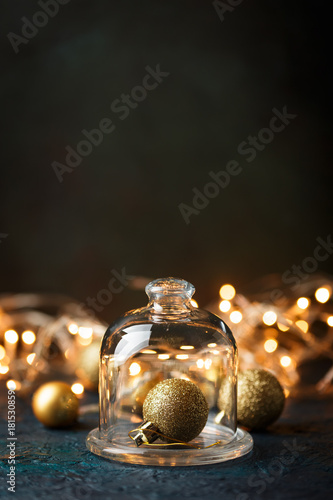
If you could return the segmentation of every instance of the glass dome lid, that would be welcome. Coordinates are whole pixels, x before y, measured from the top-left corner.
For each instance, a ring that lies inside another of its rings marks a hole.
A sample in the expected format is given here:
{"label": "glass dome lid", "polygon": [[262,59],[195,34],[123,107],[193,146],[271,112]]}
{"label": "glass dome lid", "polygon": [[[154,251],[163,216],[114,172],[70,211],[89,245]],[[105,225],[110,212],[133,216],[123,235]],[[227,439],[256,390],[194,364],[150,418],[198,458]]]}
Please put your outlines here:
{"label": "glass dome lid", "polygon": [[219,462],[239,457],[250,451],[253,445],[252,437],[246,432],[237,428],[237,348],[231,330],[219,317],[195,306],[191,301],[195,289],[193,285],[182,279],[168,277],[152,281],[145,287],[149,300],[146,307],[127,312],[110,325],[105,334],[101,345],[99,394],[100,418],[99,427],[90,432],[87,438],[87,446],[92,452],[107,458],[124,462],[148,465],[193,465]]}

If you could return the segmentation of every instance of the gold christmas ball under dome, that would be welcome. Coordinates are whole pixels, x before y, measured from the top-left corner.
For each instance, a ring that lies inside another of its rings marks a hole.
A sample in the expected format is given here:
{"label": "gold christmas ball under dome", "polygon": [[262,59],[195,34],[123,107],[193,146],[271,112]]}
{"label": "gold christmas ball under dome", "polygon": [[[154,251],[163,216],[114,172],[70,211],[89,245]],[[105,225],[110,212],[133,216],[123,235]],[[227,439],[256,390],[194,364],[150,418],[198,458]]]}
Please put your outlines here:
{"label": "gold christmas ball under dome", "polygon": [[77,396],[72,391],[70,386],[63,382],[56,381],[42,384],[36,391],[33,396],[32,403],[32,409],[37,419],[46,426],[55,428],[68,426],[74,423],[78,415],[79,403]]}
{"label": "gold christmas ball under dome", "polygon": [[192,440],[198,436],[204,428],[208,418],[209,408],[206,400],[202,392],[196,384],[187,380],[179,379],[167,379],[157,384],[153,389],[151,389],[148,393],[143,404],[143,416],[145,421],[152,422],[165,437],[160,438],[165,441],[167,436],[172,440],[188,442]]}

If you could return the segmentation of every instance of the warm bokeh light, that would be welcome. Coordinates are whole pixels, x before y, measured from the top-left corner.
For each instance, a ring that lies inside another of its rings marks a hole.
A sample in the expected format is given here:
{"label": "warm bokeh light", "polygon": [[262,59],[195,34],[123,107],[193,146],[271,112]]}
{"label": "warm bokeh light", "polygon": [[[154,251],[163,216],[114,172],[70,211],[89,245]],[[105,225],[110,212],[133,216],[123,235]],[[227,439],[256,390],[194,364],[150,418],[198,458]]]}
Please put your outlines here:
{"label": "warm bokeh light", "polygon": [[4,366],[0,366],[0,374],[4,375],[5,374],[9,371],[9,367],[6,365],[2,365]]}
{"label": "warm bokeh light", "polygon": [[68,326],[67,328],[69,332],[73,335],[77,334],[79,329],[77,324],[73,323],[69,325]]}
{"label": "warm bokeh light", "polygon": [[230,284],[226,284],[221,287],[219,293],[221,298],[227,300],[231,300],[235,297],[236,293],[236,292],[235,288],[231,285]]}
{"label": "warm bokeh light", "polygon": [[243,317],[241,312],[239,311],[233,311],[230,315],[230,321],[235,324],[237,324],[241,322]]}
{"label": "warm bokeh light", "polygon": [[1,360],[5,357],[6,353],[6,352],[3,346],[1,344],[0,346],[0,360]]}
{"label": "warm bokeh light", "polygon": [[278,346],[278,342],[274,339],[268,339],[264,344],[264,348],[266,352],[270,353],[274,352],[277,348]]}
{"label": "warm bokeh light", "polygon": [[14,330],[9,330],[5,332],[4,336],[6,341],[11,344],[15,344],[18,341],[19,337],[16,331]]}
{"label": "warm bokeh light", "polygon": [[282,356],[280,360],[280,364],[284,367],[286,367],[290,366],[292,361],[290,357],[288,356]]}
{"label": "warm bokeh light", "polygon": [[202,359],[198,359],[196,363],[198,368],[201,369],[204,367],[204,360]]}
{"label": "warm bokeh light", "polygon": [[80,383],[74,383],[71,387],[72,392],[77,395],[82,395],[84,391],[84,386]]}
{"label": "warm bokeh light", "polygon": [[35,333],[29,330],[22,332],[22,341],[26,344],[30,345],[34,343],[36,339],[36,337]]}
{"label": "warm bokeh light", "polygon": [[308,298],[304,297],[300,297],[297,301],[297,304],[299,308],[305,310],[310,304],[310,302]]}
{"label": "warm bokeh light", "polygon": [[289,390],[285,388],[284,391],[285,397],[288,398],[290,394],[290,391]]}
{"label": "warm bokeh light", "polygon": [[330,296],[330,292],[327,288],[323,287],[318,289],[317,290],[315,293],[316,300],[321,303],[325,303],[329,300]]}
{"label": "warm bokeh light", "polygon": [[6,384],[7,388],[14,391],[16,390],[20,390],[21,386],[21,383],[19,381],[9,380],[8,380]]}
{"label": "warm bokeh light", "polygon": [[27,358],[27,362],[30,366],[32,364],[35,358],[36,354],[37,353],[31,353],[27,356],[26,360]]}
{"label": "warm bokeh light", "polygon": [[141,370],[141,367],[139,363],[135,362],[131,363],[129,370],[130,375],[134,376],[139,374]]}
{"label": "warm bokeh light", "polygon": [[156,351],[154,350],[146,349],[141,352],[144,354],[156,354]]}
{"label": "warm bokeh light", "polygon": [[305,333],[307,333],[309,328],[309,326],[307,322],[303,320],[299,320],[294,323],[299,327],[297,328],[299,328]]}
{"label": "warm bokeh light", "polygon": [[190,302],[193,307],[198,308],[198,304],[196,300],[195,299],[191,299],[191,300]]}
{"label": "warm bokeh light", "polygon": [[169,359],[170,357],[170,355],[168,354],[159,354],[158,357],[158,359],[165,360]]}
{"label": "warm bokeh light", "polygon": [[219,305],[219,307],[220,311],[225,313],[229,311],[231,307],[231,303],[227,300],[222,300]]}
{"label": "warm bokeh light", "polygon": [[280,330],[280,331],[285,332],[289,330],[289,326],[287,326],[279,322],[278,321],[277,325]]}
{"label": "warm bokeh light", "polygon": [[184,360],[189,358],[189,355],[185,354],[179,354],[175,356],[177,359]]}
{"label": "warm bokeh light", "polygon": [[327,324],[331,327],[333,327],[333,316],[331,316],[327,318]]}
{"label": "warm bokeh light", "polygon": [[273,311],[269,311],[265,312],[262,319],[264,324],[271,326],[276,323],[277,319],[277,316],[275,312]]}
{"label": "warm bokeh light", "polygon": [[210,359],[206,359],[204,363],[205,368],[208,370],[209,370],[212,364],[212,360]]}
{"label": "warm bokeh light", "polygon": [[207,345],[208,347],[213,348],[217,346],[217,344],[215,343],[211,343]]}
{"label": "warm bokeh light", "polygon": [[194,349],[194,346],[190,345],[184,345],[179,347],[181,348],[179,349],[186,350],[190,350]]}
{"label": "warm bokeh light", "polygon": [[78,332],[79,336],[84,339],[89,339],[92,337],[93,333],[93,329],[90,327],[79,327]]}

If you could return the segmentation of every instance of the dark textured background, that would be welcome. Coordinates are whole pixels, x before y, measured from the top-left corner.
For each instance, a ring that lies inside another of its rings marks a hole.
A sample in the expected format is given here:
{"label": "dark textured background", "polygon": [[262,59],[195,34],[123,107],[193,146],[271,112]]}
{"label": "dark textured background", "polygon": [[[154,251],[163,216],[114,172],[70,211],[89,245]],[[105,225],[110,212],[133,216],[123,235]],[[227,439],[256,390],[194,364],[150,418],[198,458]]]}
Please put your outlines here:
{"label": "dark textured background", "polygon": [[[30,18],[40,8],[35,0],[1,1],[2,58],[1,69],[2,120],[0,228],[9,237],[0,240],[1,291],[51,291],[64,292],[82,300],[94,296],[109,282],[111,269],[126,269],[129,274],[156,277],[171,275],[184,277],[196,285],[198,302],[203,305],[215,297],[221,282],[230,281],[241,287],[257,277],[270,272],[282,273],[312,253],[318,236],[326,237],[330,233],[332,207],[329,132],[331,119],[328,34],[330,18],[324,2],[296,1],[244,1],[221,22],[210,1],[128,2],[74,0],[60,7],[58,14],[15,54],[7,37],[8,32],[21,33],[23,15]],[[53,161],[64,161],[66,145],[75,146],[82,138],[81,130],[95,128],[103,117],[112,117],[110,102],[142,82],[146,65],[157,66],[171,74],[122,122],[115,116],[116,130],[59,184],[51,165]],[[191,203],[193,186],[201,189],[209,179],[208,172],[222,170],[231,159],[238,159],[245,170],[187,226],[180,215],[178,203]],[[238,144],[268,124],[274,106],[280,110],[284,105],[298,117],[249,165],[237,152]],[[102,312],[109,321],[125,310],[143,304],[145,298],[127,288]],[[328,261],[320,265],[320,270],[331,271],[332,263]]]}

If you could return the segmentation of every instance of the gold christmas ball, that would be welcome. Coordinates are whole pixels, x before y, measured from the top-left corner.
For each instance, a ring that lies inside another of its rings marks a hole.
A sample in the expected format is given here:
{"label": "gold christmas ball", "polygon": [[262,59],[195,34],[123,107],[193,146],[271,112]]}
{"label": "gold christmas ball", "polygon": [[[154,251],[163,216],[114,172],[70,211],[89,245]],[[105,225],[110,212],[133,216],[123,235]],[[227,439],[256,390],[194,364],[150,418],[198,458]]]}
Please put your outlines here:
{"label": "gold christmas ball", "polygon": [[238,378],[237,415],[238,422],[243,426],[251,430],[256,430],[263,429],[278,419],[284,409],[285,397],[283,389],[275,376],[269,372],[262,369],[249,369],[239,373]]}
{"label": "gold christmas ball", "polygon": [[97,391],[98,387],[99,379],[99,370],[100,340],[92,342],[89,346],[83,348],[79,355],[77,363],[76,374],[85,387],[91,390]]}
{"label": "gold christmas ball", "polygon": [[[207,402],[202,392],[196,384],[187,380],[179,379],[167,379],[157,384],[152,390],[148,393],[143,404],[143,416],[145,421],[149,421],[156,425],[159,432],[168,437],[172,440],[188,442],[198,436],[203,429],[207,421],[209,410]],[[165,441],[169,440],[161,437]]]}
{"label": "gold christmas ball", "polygon": [[142,415],[143,404],[148,392],[160,382],[164,379],[162,374],[157,374],[153,378],[138,386],[132,395],[133,407],[133,412],[137,414]]}
{"label": "gold christmas ball", "polygon": [[71,425],[76,419],[78,414],[79,402],[77,396],[71,391],[71,387],[66,383],[58,381],[46,383],[37,389],[33,396],[32,403],[32,409],[37,419],[46,426],[51,427],[63,427]]}

